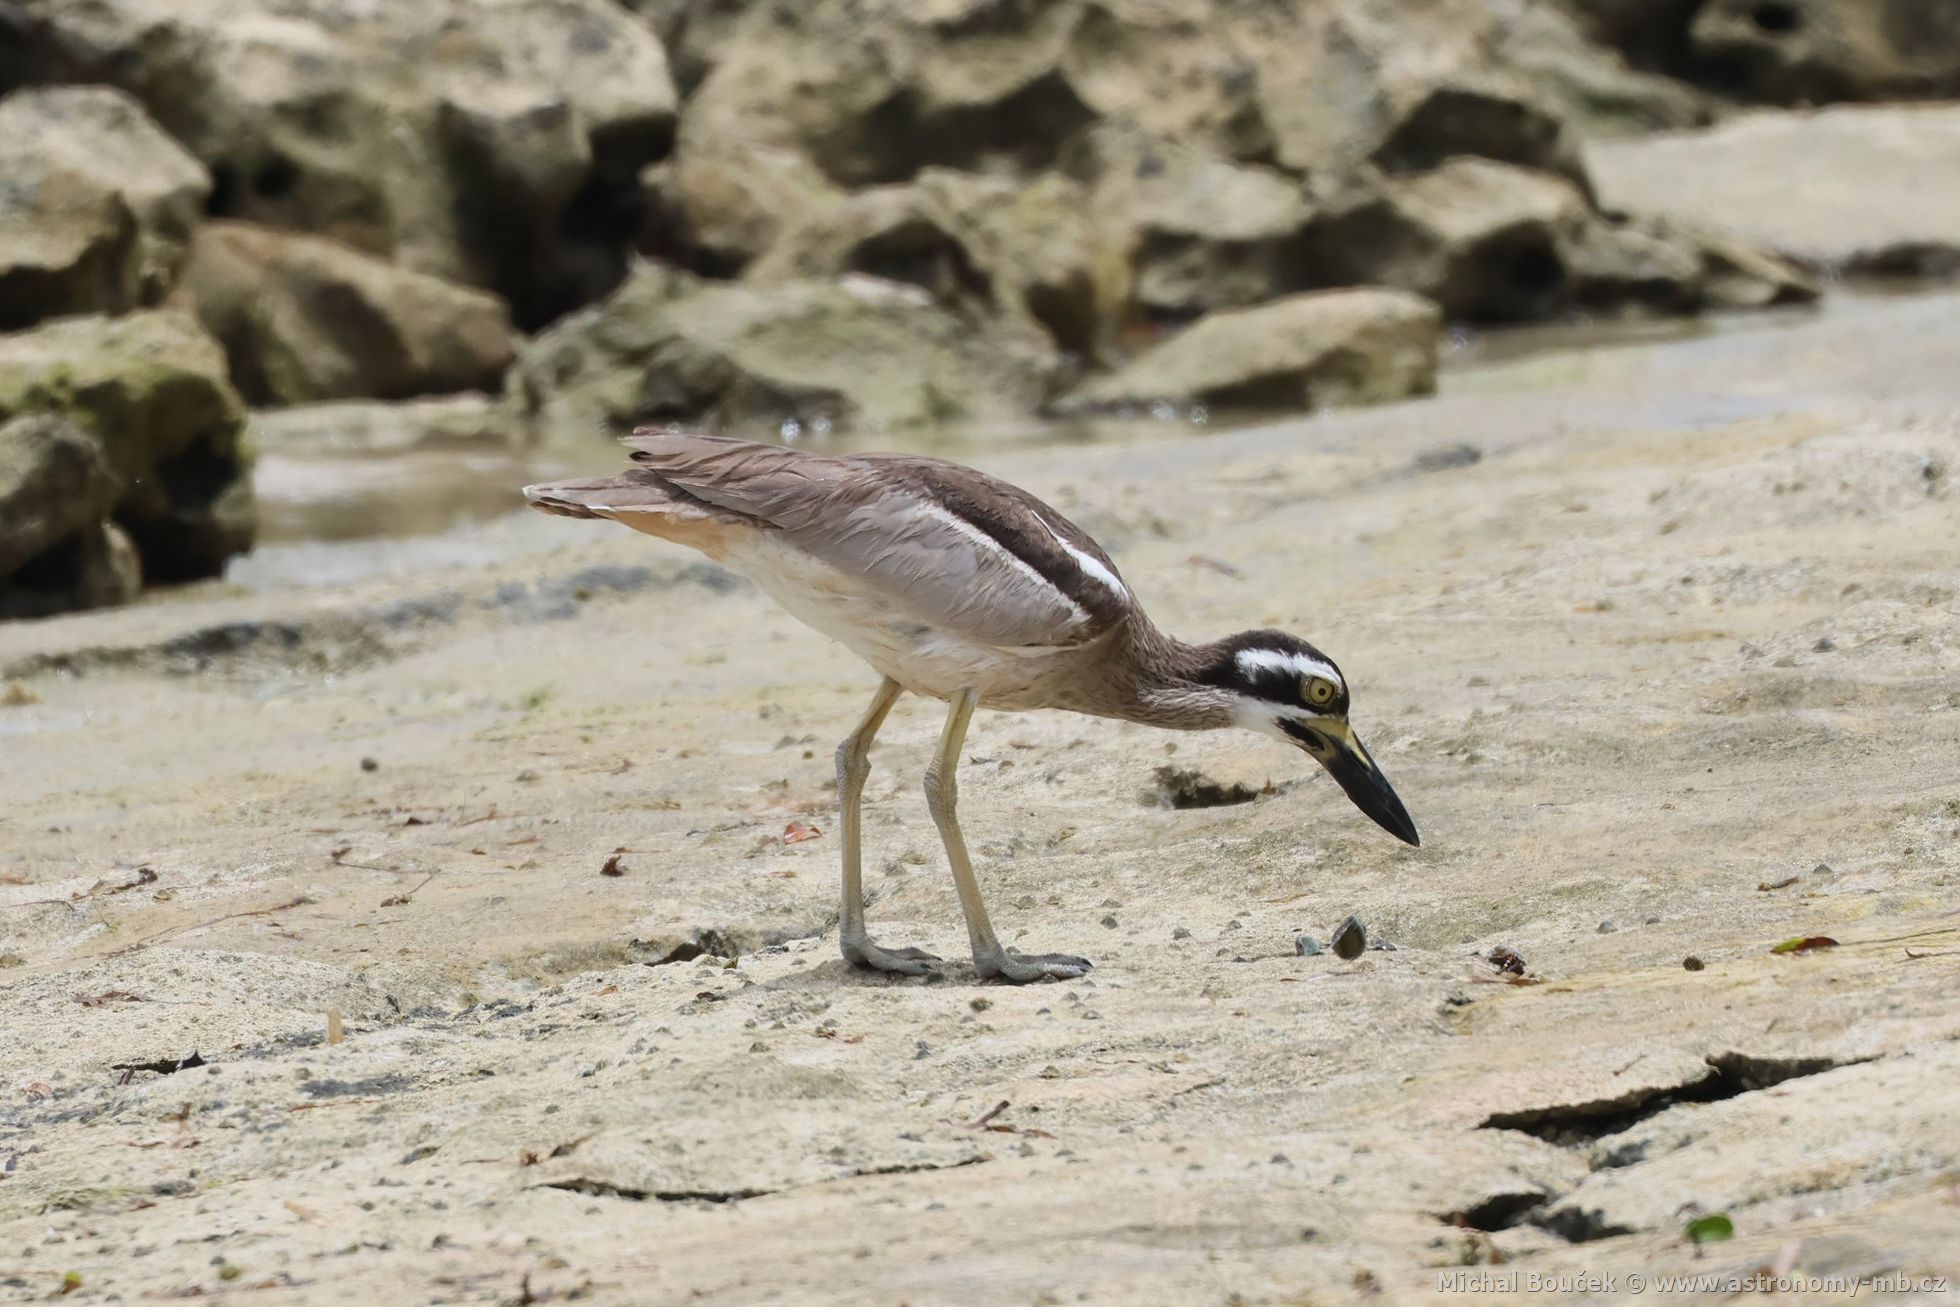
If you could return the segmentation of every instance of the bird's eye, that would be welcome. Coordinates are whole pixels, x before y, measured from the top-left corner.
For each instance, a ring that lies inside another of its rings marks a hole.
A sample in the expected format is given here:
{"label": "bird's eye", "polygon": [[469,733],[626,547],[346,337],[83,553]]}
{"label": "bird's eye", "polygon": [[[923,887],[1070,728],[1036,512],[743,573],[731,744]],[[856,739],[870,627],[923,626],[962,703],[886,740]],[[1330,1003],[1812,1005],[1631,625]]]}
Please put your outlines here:
{"label": "bird's eye", "polygon": [[1336,688],[1332,682],[1323,678],[1313,677],[1306,679],[1305,696],[1307,703],[1317,707],[1324,706],[1332,702],[1336,695]]}

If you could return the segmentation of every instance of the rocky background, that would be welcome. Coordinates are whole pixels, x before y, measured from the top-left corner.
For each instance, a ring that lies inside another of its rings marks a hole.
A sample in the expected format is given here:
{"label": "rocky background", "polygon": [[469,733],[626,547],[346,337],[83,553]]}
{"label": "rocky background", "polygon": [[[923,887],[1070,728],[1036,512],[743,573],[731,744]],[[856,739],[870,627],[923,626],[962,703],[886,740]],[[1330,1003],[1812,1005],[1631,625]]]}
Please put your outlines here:
{"label": "rocky background", "polygon": [[[1776,248],[1645,206],[1646,185],[1602,193],[1585,141],[1711,123],[1741,105],[1960,94],[1960,13],[1936,0],[1057,0],[250,0],[0,0],[0,544],[0,617],[126,601],[143,585],[215,575],[253,540],[250,438],[340,428],[391,449],[427,442],[575,443],[651,420],[763,429],[880,431],[1059,414],[1284,409],[1405,397],[1430,390],[1443,324],[1764,306],[1814,297],[1812,277]],[[1925,271],[1938,253],[1907,249],[1902,270]]]}

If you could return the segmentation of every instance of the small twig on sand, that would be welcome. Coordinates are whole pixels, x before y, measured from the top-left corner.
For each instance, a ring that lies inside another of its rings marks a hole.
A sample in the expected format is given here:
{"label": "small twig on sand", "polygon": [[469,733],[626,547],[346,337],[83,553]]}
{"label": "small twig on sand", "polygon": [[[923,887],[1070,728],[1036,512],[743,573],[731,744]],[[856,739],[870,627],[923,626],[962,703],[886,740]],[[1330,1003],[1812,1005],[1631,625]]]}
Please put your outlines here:
{"label": "small twig on sand", "polygon": [[302,906],[313,901],[306,895],[302,894],[292,899],[270,907],[226,914],[196,923],[170,928],[107,954],[111,958],[122,957],[171,937],[204,929],[230,920],[264,916]]}

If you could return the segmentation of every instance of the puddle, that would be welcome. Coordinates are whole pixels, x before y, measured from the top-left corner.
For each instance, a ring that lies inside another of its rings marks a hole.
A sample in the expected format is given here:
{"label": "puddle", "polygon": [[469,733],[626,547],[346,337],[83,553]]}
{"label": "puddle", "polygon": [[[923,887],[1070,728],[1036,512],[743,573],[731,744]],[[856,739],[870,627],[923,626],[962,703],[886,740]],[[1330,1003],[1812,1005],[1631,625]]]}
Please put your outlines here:
{"label": "puddle", "polygon": [[[566,537],[556,523],[523,509],[517,488],[530,481],[609,472],[623,465],[617,446],[596,441],[543,452],[454,447],[374,454],[267,451],[258,462],[255,482],[261,509],[261,543],[255,553],[234,561],[225,580],[248,590],[339,584],[375,577],[490,564],[562,547]],[[1673,383],[1683,370],[1732,358],[1740,372],[1754,355],[1778,349],[1785,333],[1821,319],[1858,317],[1901,297],[1895,286],[1876,290],[1838,286],[1820,305],[1689,318],[1591,319],[1495,328],[1452,328],[1445,346],[1438,393],[1448,396],[1545,393],[1636,379],[1645,398],[1640,420],[1662,426],[1736,421],[1780,411],[1792,401],[1787,386],[1731,391]],[[972,462],[1007,450],[1108,445],[1160,448],[1190,437],[1302,420],[1296,412],[1195,415],[1165,408],[1130,418],[1010,423],[914,431],[837,433],[794,426],[753,434],[827,452],[904,451]]]}

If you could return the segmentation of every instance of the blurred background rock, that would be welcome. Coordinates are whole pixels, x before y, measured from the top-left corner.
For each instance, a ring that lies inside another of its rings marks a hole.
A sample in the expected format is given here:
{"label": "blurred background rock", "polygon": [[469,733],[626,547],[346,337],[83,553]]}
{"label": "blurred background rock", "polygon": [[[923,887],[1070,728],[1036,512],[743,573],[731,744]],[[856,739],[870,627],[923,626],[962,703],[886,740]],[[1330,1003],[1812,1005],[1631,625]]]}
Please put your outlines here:
{"label": "blurred background rock", "polygon": [[1447,325],[1754,308],[1813,299],[1821,272],[1951,273],[1960,237],[1891,193],[1899,186],[1959,187],[1960,116],[1941,106],[1754,115],[1749,106],[1960,95],[1960,8],[1945,0],[355,0],[0,0],[0,332],[0,617],[127,601],[144,585],[215,576],[255,539],[251,448],[391,454],[432,446],[573,448],[651,420],[757,432],[874,432],[1096,412],[1287,409],[1427,393]]}

